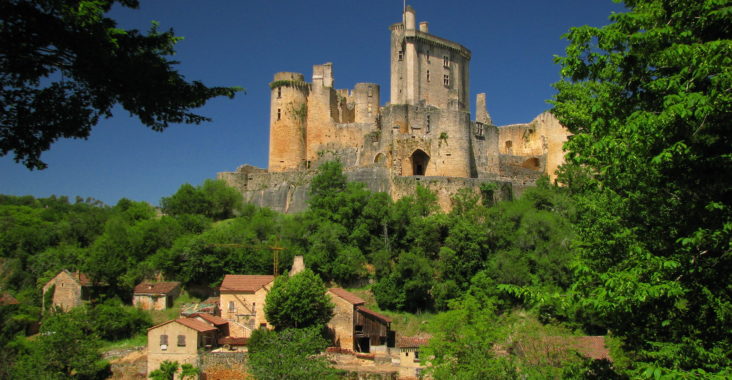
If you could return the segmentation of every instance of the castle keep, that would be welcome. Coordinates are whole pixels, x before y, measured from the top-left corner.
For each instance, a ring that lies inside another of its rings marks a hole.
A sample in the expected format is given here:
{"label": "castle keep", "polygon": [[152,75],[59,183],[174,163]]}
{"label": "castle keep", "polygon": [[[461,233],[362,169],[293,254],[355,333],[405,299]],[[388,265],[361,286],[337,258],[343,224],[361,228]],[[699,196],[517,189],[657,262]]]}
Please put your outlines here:
{"label": "castle keep", "polygon": [[551,176],[563,160],[562,145],[568,133],[550,113],[542,113],[530,123],[496,127],[486,109],[486,94],[477,94],[475,119],[471,121],[469,91],[469,65],[472,52],[460,44],[430,34],[427,21],[416,24],[415,10],[407,6],[401,22],[390,26],[390,101],[380,106],[380,85],[373,83],[359,83],[351,90],[334,88],[333,64],[314,65],[311,83],[306,81],[302,73],[278,72],[271,83],[269,170],[243,165],[234,172],[219,173],[218,177],[241,190],[247,201],[284,212],[296,212],[305,209],[309,179],[319,163],[335,159],[342,161],[349,179],[364,182],[373,191],[386,191],[395,199],[412,193],[418,183],[435,191],[443,209],[450,209],[450,197],[463,187],[477,188],[484,182],[498,183],[503,190],[502,197],[510,197],[511,190],[519,191],[545,173]]}

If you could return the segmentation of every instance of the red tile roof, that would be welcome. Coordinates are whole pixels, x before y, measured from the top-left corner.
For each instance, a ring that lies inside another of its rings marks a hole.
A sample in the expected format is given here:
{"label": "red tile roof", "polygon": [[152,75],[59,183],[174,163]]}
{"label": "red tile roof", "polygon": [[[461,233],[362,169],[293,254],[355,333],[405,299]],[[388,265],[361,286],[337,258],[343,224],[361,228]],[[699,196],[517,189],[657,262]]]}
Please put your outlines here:
{"label": "red tile roof", "polygon": [[328,291],[354,305],[360,305],[365,303],[365,301],[357,296],[341,288],[330,288]]}
{"label": "red tile roof", "polygon": [[194,318],[180,318],[175,320],[177,322],[183,325],[191,328],[200,332],[216,331],[216,328],[209,325]]}
{"label": "red tile roof", "polygon": [[388,317],[371,310],[365,307],[361,306],[357,306],[357,310],[366,314],[368,314],[379,319],[380,319],[385,322],[390,323],[392,322],[392,319]]}
{"label": "red tile roof", "polygon": [[0,297],[0,305],[15,305],[20,303],[10,294],[8,293],[3,293]]}
{"label": "red tile roof", "polygon": [[176,322],[200,332],[204,332],[215,331],[218,329],[211,326],[194,318],[178,318],[180,319],[170,320],[148,328],[148,331],[152,330],[159,327],[166,325],[173,322]]}
{"label": "red tile roof", "polygon": [[400,336],[397,340],[397,347],[402,348],[417,348],[427,344],[432,336],[422,336],[404,337]]}
{"label": "red tile roof", "polygon": [[199,317],[217,326],[228,324],[228,321],[222,318],[206,313],[196,313],[189,316],[192,317]]}
{"label": "red tile roof", "polygon": [[143,282],[134,287],[134,294],[167,294],[175,290],[180,287],[181,283],[179,282],[159,282],[155,283],[149,282]]}
{"label": "red tile roof", "polygon": [[224,293],[229,292],[235,292],[254,293],[274,280],[274,276],[270,275],[225,275],[224,279],[220,287],[220,292]]}
{"label": "red tile roof", "polygon": [[243,346],[248,344],[249,338],[243,337],[235,337],[227,336],[225,337],[219,338],[218,343],[220,344],[218,345],[223,345],[228,344],[232,346]]}

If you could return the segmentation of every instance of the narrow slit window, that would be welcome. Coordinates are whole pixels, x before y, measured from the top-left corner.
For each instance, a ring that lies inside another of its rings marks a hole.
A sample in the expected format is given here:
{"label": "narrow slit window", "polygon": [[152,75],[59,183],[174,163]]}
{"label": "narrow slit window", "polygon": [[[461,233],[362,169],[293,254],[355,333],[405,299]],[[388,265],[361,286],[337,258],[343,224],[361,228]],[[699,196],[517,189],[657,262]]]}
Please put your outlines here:
{"label": "narrow slit window", "polygon": [[398,53],[398,59],[399,61],[403,61],[404,56],[404,52],[401,50],[399,50]]}
{"label": "narrow slit window", "polygon": [[443,82],[444,86],[449,86],[450,84],[450,82],[449,75],[445,74],[443,77]]}
{"label": "narrow slit window", "polygon": [[443,66],[445,67],[449,67],[450,65],[450,60],[449,56],[443,56]]}
{"label": "narrow slit window", "polygon": [[281,98],[282,94],[281,87],[278,87],[277,92],[277,97],[278,99]]}
{"label": "narrow slit window", "polygon": [[430,82],[430,72],[428,69],[426,72],[426,78],[427,82]]}
{"label": "narrow slit window", "polygon": [[278,108],[277,111],[277,120],[281,120],[281,109]]}

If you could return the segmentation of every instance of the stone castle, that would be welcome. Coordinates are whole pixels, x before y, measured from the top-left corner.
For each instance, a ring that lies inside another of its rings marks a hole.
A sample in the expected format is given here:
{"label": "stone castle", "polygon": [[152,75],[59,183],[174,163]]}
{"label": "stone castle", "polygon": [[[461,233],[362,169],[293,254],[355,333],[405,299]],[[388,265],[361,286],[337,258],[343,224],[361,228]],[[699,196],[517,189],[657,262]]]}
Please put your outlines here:
{"label": "stone castle", "polygon": [[314,65],[311,83],[306,81],[302,73],[276,72],[271,87],[269,166],[267,170],[244,165],[233,172],[218,173],[218,178],[241,190],[246,201],[284,212],[298,212],[306,208],[309,180],[320,163],[335,159],[341,160],[349,179],[363,182],[373,191],[385,191],[395,199],[411,194],[418,183],[435,191],[443,209],[450,209],[450,197],[463,187],[477,189],[484,182],[498,183],[496,197],[507,198],[531,185],[544,173],[551,177],[563,160],[562,144],[569,134],[550,113],[545,112],[526,124],[494,126],[486,107],[486,94],[477,94],[475,120],[471,120],[469,93],[469,65],[472,52],[460,44],[430,34],[427,21],[416,24],[415,10],[408,6],[403,14],[402,21],[391,26],[390,101],[381,107],[379,84],[358,82],[352,90],[334,88],[333,64]]}

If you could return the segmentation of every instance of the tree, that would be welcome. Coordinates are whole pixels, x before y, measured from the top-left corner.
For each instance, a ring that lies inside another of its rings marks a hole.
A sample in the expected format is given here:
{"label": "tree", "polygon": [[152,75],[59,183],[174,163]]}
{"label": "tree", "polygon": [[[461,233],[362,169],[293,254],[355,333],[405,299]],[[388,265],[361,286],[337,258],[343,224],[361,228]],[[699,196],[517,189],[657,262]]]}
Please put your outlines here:
{"label": "tree", "polygon": [[309,269],[305,270],[291,277],[279,276],[276,280],[267,296],[264,311],[268,321],[274,325],[279,331],[289,328],[301,328],[313,326],[323,326],[332,318],[334,306],[326,292],[325,286],[321,279]]}
{"label": "tree", "polygon": [[51,313],[43,319],[38,339],[28,343],[27,351],[18,358],[13,368],[13,378],[61,379],[78,378],[97,378],[106,374],[108,365],[102,358],[98,350],[100,345],[99,338],[92,334],[83,309],[78,308],[66,313]]}
{"label": "tree", "polygon": [[174,380],[175,375],[179,368],[179,363],[176,361],[171,362],[171,361],[166,360],[161,363],[159,368],[150,372],[149,377],[155,380]]}
{"label": "tree", "polygon": [[287,329],[279,332],[263,329],[255,330],[252,334],[249,344],[249,353],[248,364],[251,374],[258,380],[293,380],[300,379],[304,380],[315,379],[332,380],[339,379],[334,369],[330,367],[325,357],[319,354],[327,347],[327,342],[322,336],[320,326],[301,329]]}
{"label": "tree", "polygon": [[581,257],[573,272],[578,276],[574,286],[580,307],[593,313],[620,338],[636,362],[632,373],[658,376],[686,370],[697,374],[728,373],[732,363],[732,287],[730,283],[732,227],[732,134],[732,7],[727,0],[665,1],[657,0],[626,0],[629,12],[611,16],[612,23],[602,28],[585,27],[573,28],[566,36],[570,42],[565,57],[558,58],[564,79],[555,85],[558,90],[552,111],[574,136],[567,144],[567,164],[559,178],[575,188],[583,217],[578,221]]}
{"label": "tree", "polygon": [[182,185],[176,193],[170,197],[165,197],[161,199],[161,207],[164,213],[174,216],[179,216],[189,214],[203,215],[214,220],[221,220],[231,218],[241,210],[243,201],[241,193],[235,189],[228,186],[223,180],[217,180],[207,179],[201,186],[195,187],[189,184]]}
{"label": "tree", "polygon": [[16,160],[31,169],[42,169],[47,166],[39,158],[58,138],[86,138],[101,117],[110,117],[112,108],[118,104],[155,131],[162,131],[172,123],[201,123],[210,119],[190,111],[221,95],[231,97],[242,89],[231,87],[208,87],[198,81],[188,82],[175,69],[176,62],[168,59],[174,54],[174,46],[181,38],[174,35],[173,31],[159,32],[155,23],[148,33],[117,28],[116,21],[104,16],[115,3],[131,8],[138,8],[138,0],[11,0],[0,3],[0,72],[2,112],[0,116],[0,156],[13,152]]}

